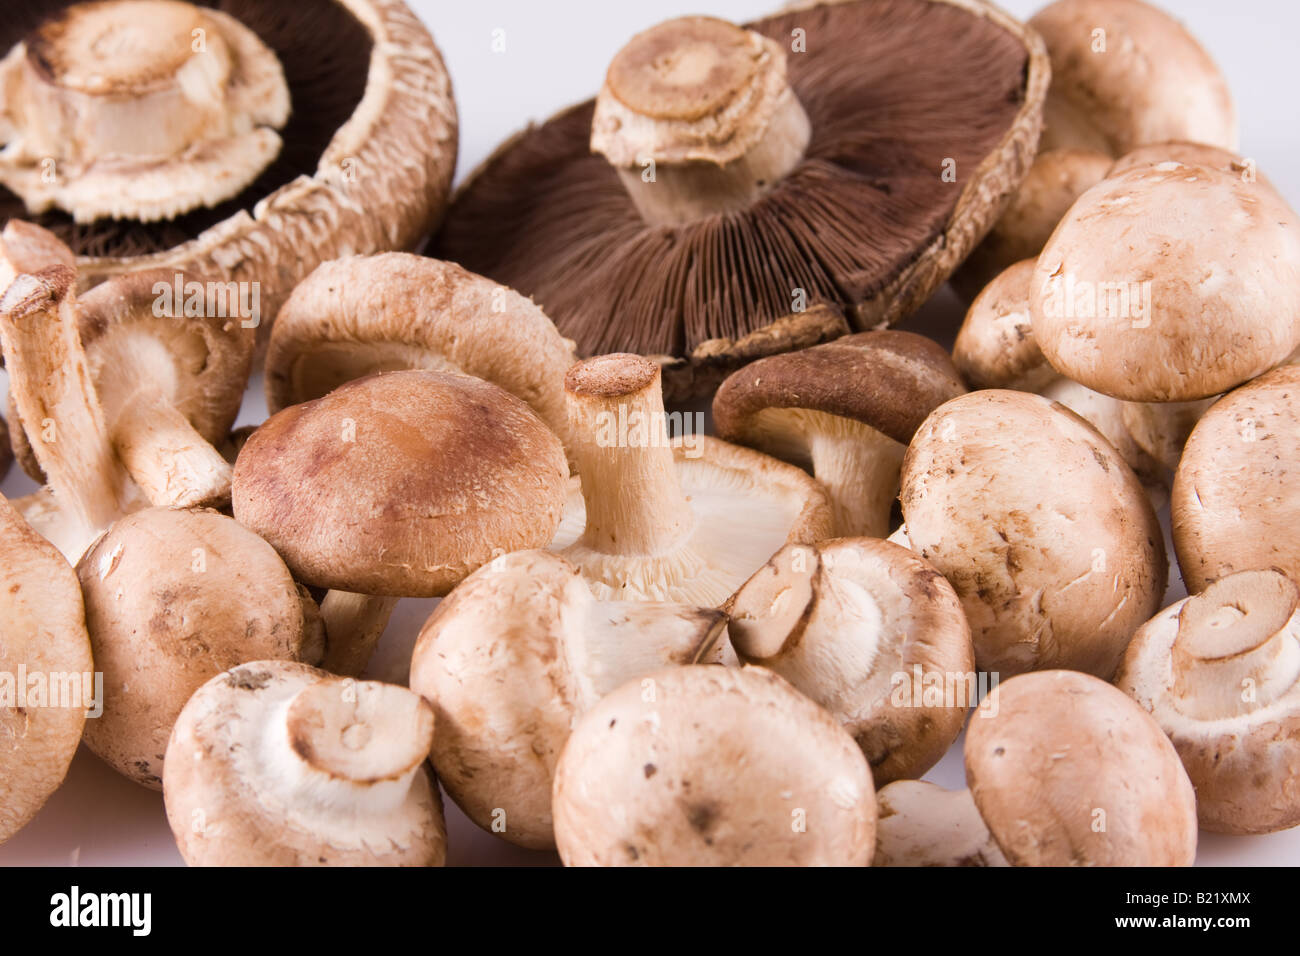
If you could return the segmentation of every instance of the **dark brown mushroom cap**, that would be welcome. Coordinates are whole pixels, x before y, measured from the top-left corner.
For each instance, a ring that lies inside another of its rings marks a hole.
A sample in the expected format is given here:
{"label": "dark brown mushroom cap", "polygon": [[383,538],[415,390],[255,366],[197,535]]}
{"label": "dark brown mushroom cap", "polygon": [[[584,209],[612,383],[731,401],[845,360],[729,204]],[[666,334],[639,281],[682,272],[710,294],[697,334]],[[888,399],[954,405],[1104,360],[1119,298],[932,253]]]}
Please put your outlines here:
{"label": "dark brown mushroom cap", "polygon": [[325,397],[277,412],[248,439],[235,464],[232,497],[235,517],[271,542],[300,581],[312,586],[387,596],[434,596],[442,594],[496,554],[546,546],[553,537],[562,515],[569,470],[560,441],[525,404],[494,385],[465,375],[423,370],[378,374],[343,385]]}
{"label": "dark brown mushroom cap", "polygon": [[[748,26],[790,50],[792,30],[806,30],[807,52],[787,53],[787,76],[813,127],[804,160],[741,214],[708,217],[676,227],[651,226],[642,220],[614,168],[590,148],[593,102],[578,105],[508,141],[477,173],[458,196],[440,239],[438,254],[532,296],[585,356],[624,350],[691,364],[670,374],[665,390],[674,397],[712,383],[700,366],[735,367],[735,354],[766,355],[835,335],[833,328],[818,324],[809,342],[807,323],[824,321],[825,312],[795,312],[791,300],[802,289],[810,306],[824,304],[844,311],[859,330],[894,322],[919,306],[987,229],[1032,162],[1047,79],[1045,53],[1036,36],[991,6],[958,0],[845,0],[777,14]],[[955,160],[956,183],[941,180],[947,159]]]}
{"label": "dark brown mushroom cap", "polygon": [[778,408],[816,410],[865,424],[905,446],[929,413],[940,405],[966,391],[948,353],[934,341],[914,333],[886,330],[855,334],[805,350],[764,358],[735,372],[724,381],[713,401],[714,423],[720,438],[744,443],[750,417],[765,409]]}

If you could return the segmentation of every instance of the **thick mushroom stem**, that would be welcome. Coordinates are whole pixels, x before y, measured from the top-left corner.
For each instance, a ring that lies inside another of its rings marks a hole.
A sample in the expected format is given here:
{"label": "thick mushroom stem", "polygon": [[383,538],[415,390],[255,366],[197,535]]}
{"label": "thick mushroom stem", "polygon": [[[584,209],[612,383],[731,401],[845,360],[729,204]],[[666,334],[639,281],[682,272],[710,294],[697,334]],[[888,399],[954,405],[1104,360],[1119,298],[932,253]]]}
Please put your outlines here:
{"label": "thick mushroom stem", "polygon": [[357,677],[364,671],[383,633],[399,599],[394,597],[376,596],[330,589],[320,603],[320,613],[326,636],[326,652],[321,668],[344,677]]}
{"label": "thick mushroom stem", "polygon": [[665,554],[692,532],[695,518],[680,485],[666,428],[659,367],[649,359],[629,354],[613,354],[587,360],[571,368],[564,379],[570,427],[586,508],[586,525],[579,544],[603,554]]}
{"label": "thick mushroom stem", "polygon": [[893,502],[898,498],[901,468],[906,446],[871,428],[846,422],[843,430],[815,433],[810,440],[810,453],[815,477],[826,487],[832,502],[835,532],[839,536],[884,538],[889,535]]}
{"label": "thick mushroom stem", "polygon": [[1288,579],[1276,571],[1255,571],[1232,575],[1210,585],[1204,592],[1187,600],[1179,615],[1178,631],[1172,650],[1173,690],[1179,701],[1179,709],[1189,716],[1206,720],[1240,715],[1267,705],[1292,688],[1300,678],[1300,619],[1294,615],[1300,603],[1300,590]]}
{"label": "thick mushroom stem", "polygon": [[651,224],[675,225],[744,208],[793,169],[803,157],[812,132],[808,117],[787,82],[785,53],[777,42],[722,20],[704,17],[688,17],[665,22],[634,37],[614,58],[598,98],[592,124],[592,149],[605,155],[616,169],[643,218]]}

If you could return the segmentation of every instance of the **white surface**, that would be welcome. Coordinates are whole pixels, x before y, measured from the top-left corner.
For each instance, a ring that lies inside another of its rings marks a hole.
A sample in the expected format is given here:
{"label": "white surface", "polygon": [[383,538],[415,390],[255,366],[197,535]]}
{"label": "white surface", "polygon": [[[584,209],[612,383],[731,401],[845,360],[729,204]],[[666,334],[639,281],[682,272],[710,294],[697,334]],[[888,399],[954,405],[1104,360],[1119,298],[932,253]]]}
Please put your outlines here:
{"label": "white surface", "polygon": [[[652,4],[615,3],[608,0],[476,0],[472,3],[418,0],[412,4],[432,30],[452,73],[461,121],[460,176],[470,171],[503,139],[530,120],[540,120],[596,91],[611,55],[636,31],[676,15],[700,12],[742,21],[766,14],[779,4],[733,0],[661,0]],[[1297,73],[1292,41],[1300,31],[1300,5],[1287,0],[1164,0],[1212,53],[1230,80],[1240,115],[1242,152],[1281,189],[1293,206],[1300,206],[1300,107],[1294,97]],[[0,849],[0,864],[168,865],[181,863],[165,820],[161,796],[124,780],[83,749],[74,763],[68,780],[32,824]],[[1202,836],[1198,863],[1221,865],[1294,865],[1300,862],[1300,829],[1262,837]],[[520,851],[475,828],[447,801],[451,864],[548,863],[552,855]],[[402,601],[372,670],[375,676],[404,682],[411,644],[434,601]],[[948,339],[960,321],[962,309],[946,288],[905,327]],[[964,786],[959,742],[927,778],[951,788]],[[239,423],[258,423],[266,416],[259,377],[252,385]],[[2,489],[10,497],[31,491],[31,485],[16,467]],[[1042,5],[1034,0],[1008,0],[1002,6],[1025,18]],[[1166,605],[1184,594],[1179,586],[1167,594]],[[504,35],[505,52],[493,52],[494,40]]]}

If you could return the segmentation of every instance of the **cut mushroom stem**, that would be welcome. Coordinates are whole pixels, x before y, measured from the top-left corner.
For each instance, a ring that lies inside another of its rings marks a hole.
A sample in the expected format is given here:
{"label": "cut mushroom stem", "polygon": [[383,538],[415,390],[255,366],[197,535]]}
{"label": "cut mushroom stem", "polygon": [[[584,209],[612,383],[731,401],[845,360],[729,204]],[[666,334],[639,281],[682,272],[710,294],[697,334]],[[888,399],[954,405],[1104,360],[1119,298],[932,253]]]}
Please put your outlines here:
{"label": "cut mushroom stem", "polygon": [[906,447],[872,428],[842,420],[846,434],[822,432],[813,435],[810,446],[814,474],[830,493],[836,532],[848,536],[887,537],[890,532],[892,504],[898,498],[900,472]]}
{"label": "cut mushroom stem", "polygon": [[1173,688],[1183,712],[1200,720],[1233,717],[1267,705],[1289,691],[1300,678],[1300,645],[1293,616],[1300,602],[1300,595],[1295,584],[1276,571],[1253,571],[1224,577],[1185,603],[1179,615],[1179,628],[1172,650]]}
{"label": "cut mushroom stem", "polygon": [[394,597],[369,595],[330,589],[321,601],[320,610],[327,641],[327,649],[322,668],[332,673],[344,676],[359,676],[364,670],[386,627],[399,599]]}
{"label": "cut mushroom stem", "polygon": [[705,17],[686,17],[662,23],[637,35],[613,58],[597,101],[592,124],[592,148],[614,164],[637,209],[648,223],[672,225],[744,208],[793,169],[805,153],[811,134],[810,120],[787,82],[785,53],[775,41],[722,20]]}

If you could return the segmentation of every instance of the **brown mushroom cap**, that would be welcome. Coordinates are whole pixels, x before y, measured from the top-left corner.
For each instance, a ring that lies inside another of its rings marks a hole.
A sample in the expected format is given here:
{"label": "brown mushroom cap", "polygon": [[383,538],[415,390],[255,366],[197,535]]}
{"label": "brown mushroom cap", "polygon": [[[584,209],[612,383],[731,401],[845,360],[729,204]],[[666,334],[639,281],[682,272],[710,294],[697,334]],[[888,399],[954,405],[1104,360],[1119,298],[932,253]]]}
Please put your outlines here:
{"label": "brown mushroom cap", "polygon": [[1154,6],[1138,0],[1057,0],[1034,15],[1027,24],[1040,34],[1050,54],[1052,79],[1044,112],[1043,149],[1074,146],[1106,151],[1117,157],[1143,144],[1184,139],[1234,149],[1237,141],[1236,113],[1226,81],[1208,54],[1176,19]]}
{"label": "brown mushroom cap", "polygon": [[326,262],[299,284],[277,318],[266,361],[267,400],[271,412],[321,396],[345,382],[376,372],[408,368],[428,368],[461,372],[490,381],[526,402],[563,439],[567,430],[562,377],[573,362],[572,347],[537,306],[520,294],[449,263],[400,252]]}
{"label": "brown mushroom cap", "polygon": [[81,558],[78,568],[96,669],[104,674],[105,701],[102,715],[87,726],[86,744],[118,772],[143,785],[161,790],[164,755],[173,724],[191,694],[213,676],[248,660],[280,659],[318,663],[325,648],[314,601],[297,584],[270,545],[235,521],[215,512],[149,509],[121,519]]}
{"label": "brown mushroom cap", "polygon": [[1300,344],[1300,282],[1300,221],[1272,188],[1214,168],[1170,162],[1135,168],[1100,183],[1076,202],[1040,254],[1032,281],[1031,308],[1035,338],[1050,363],[1062,374],[1094,390],[1131,401],[1191,401],[1226,391],[1278,364]]}
{"label": "brown mushroom cap", "polygon": [[853,740],[830,715],[798,693],[780,677],[765,669],[692,666],[662,671],[628,683],[608,695],[578,722],[565,746],[556,771],[554,795],[555,837],[562,859],[569,866],[776,865],[867,865],[874,851],[876,805],[870,770]]}
{"label": "brown mushroom cap", "polygon": [[375,682],[340,679],[302,664],[282,661],[260,661],[242,665],[210,679],[189,700],[176,723],[166,754],[164,790],[168,819],[182,855],[190,866],[438,866],[445,861],[446,837],[440,796],[424,761],[435,729],[433,714],[422,698],[401,687]]}
{"label": "brown mushroom cap", "polygon": [[1007,860],[1017,866],[1189,866],[1194,862],[1197,840],[1195,793],[1177,754],[1157,723],[1128,697],[1102,680],[1074,671],[1054,670],[1018,676],[999,685],[981,704],[969,723],[964,749],[967,781],[979,812]]}
{"label": "brown mushroom cap", "polygon": [[93,665],[77,578],[58,551],[30,528],[4,498],[0,496],[0,551],[3,561],[5,586],[0,591],[0,742],[0,845],[26,825],[63,781],[81,738],[87,710],[93,704]]}
{"label": "brown mushroom cap", "polygon": [[410,370],[379,374],[345,384],[322,398],[274,414],[247,442],[236,461],[232,494],[235,518],[270,541],[299,580],[309,585],[375,595],[428,597],[443,594],[495,554],[545,545],[553,538],[563,507],[568,468],[559,440],[523,402],[488,382],[449,372]]}
{"label": "brown mushroom cap", "polygon": [[742,662],[772,669],[838,719],[855,738],[871,766],[877,786],[902,778],[921,776],[940,759],[958,735],[975,700],[974,661],[969,629],[958,597],[939,572],[907,550],[882,540],[859,538],[785,547],[741,588],[729,604],[731,642]]}
{"label": "brown mushroom cap", "polygon": [[1252,183],[1256,181],[1273,189],[1271,182],[1257,170],[1253,162],[1240,156],[1234,152],[1215,146],[1185,141],[1170,141],[1140,146],[1126,153],[1117,159],[1106,174],[1106,178],[1112,178],[1139,167],[1155,165],[1172,161],[1185,165],[1198,165],[1212,168],[1241,177],[1243,182]]}
{"label": "brown mushroom cap", "polygon": [[1229,573],[1272,567],[1300,581],[1300,495],[1296,495],[1296,469],[1300,467],[1300,366],[1289,365],[1273,370],[1219,400],[1206,412],[1191,433],[1175,475],[1171,501],[1173,542],[1184,581],[1192,594],[1203,590],[1207,584]]}
{"label": "brown mushroom cap", "polygon": [[1029,258],[1009,266],[985,285],[971,304],[955,339],[952,356],[953,363],[969,386],[974,389],[1002,388],[1038,392],[1060,375],[1047,362],[1034,337],[1029,304],[1031,286],[1036,260]]}
{"label": "brown mushroom cap", "polygon": [[1300,795],[1294,783],[1300,778],[1300,592],[1294,582],[1273,570],[1240,572],[1219,579],[1201,593],[1167,608],[1137,631],[1128,649],[1115,684],[1149,712],[1172,741],[1195,788],[1200,825],[1207,830],[1237,834],[1273,832],[1300,824]]}
{"label": "brown mushroom cap", "polygon": [[932,783],[918,780],[898,780],[878,790],[877,848],[872,865],[878,867],[920,866],[931,867],[972,866],[976,867],[1009,865],[980,816],[969,790],[948,791]]}
{"label": "brown mushroom cap", "polygon": [[987,389],[960,397],[938,408],[919,429],[903,462],[901,503],[912,548],[944,574],[962,600],[972,630],[977,668],[1006,676],[1029,670],[1069,667],[1110,678],[1134,629],[1158,610],[1168,576],[1163,537],[1154,512],[1131,468],[1093,427],[1059,404],[1028,393]]}
{"label": "brown mushroom cap", "polygon": [[[807,346],[847,331],[841,312],[857,331],[895,322],[919,307],[965,256],[1023,177],[1034,152],[1047,76],[1045,54],[1036,36],[990,5],[962,0],[837,0],[779,13],[747,26],[764,40],[693,18],[661,25],[635,38],[612,65],[600,103],[616,99],[617,136],[636,146],[624,155],[603,140],[596,101],[578,105],[503,144],[461,191],[439,241],[439,255],[533,296],[584,355],[626,350],[670,362],[665,385],[669,398],[703,393],[743,360]],[[643,148],[656,163],[654,182],[641,191],[666,204],[681,196],[671,177],[686,174],[708,185],[696,194],[727,197],[728,213],[702,215],[671,225],[646,220],[623,183],[641,187]],[[781,95],[768,89],[763,77],[781,73],[811,134],[798,154],[798,130]],[[704,82],[705,68],[685,69],[709,57],[728,82]],[[732,158],[728,133],[752,147],[741,159]],[[807,50],[791,51],[794,30],[807,36]],[[635,82],[624,77],[638,65],[650,74]],[[755,163],[773,167],[776,175],[754,174]],[[744,181],[739,200],[723,188]],[[708,156],[683,167],[682,158]]]}

